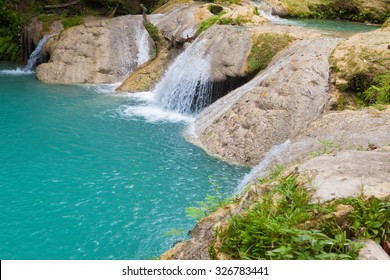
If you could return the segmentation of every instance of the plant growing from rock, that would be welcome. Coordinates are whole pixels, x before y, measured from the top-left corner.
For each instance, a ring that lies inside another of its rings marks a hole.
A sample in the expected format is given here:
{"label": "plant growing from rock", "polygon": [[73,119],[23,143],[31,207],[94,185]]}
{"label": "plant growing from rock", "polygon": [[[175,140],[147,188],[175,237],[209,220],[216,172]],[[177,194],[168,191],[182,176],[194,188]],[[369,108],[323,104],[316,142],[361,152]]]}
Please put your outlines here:
{"label": "plant growing from rock", "polygon": [[248,70],[247,70],[249,74],[254,74],[261,70],[266,68],[268,64],[275,55],[280,51],[291,43],[295,39],[289,35],[285,34],[271,33],[264,33],[259,35],[254,39],[250,53],[247,59]]}
{"label": "plant growing from rock", "polygon": [[[327,202],[323,204],[313,202],[312,196],[307,189],[298,182],[295,174],[291,174],[286,177],[278,178],[276,187],[265,193],[260,201],[242,214],[231,217],[229,223],[217,231],[217,238],[209,247],[210,255],[217,259],[219,252],[226,257],[234,259],[356,259],[362,244],[354,239],[369,238],[373,239],[382,244],[390,235],[390,196],[383,200],[361,196],[357,198],[350,198]],[[335,211],[339,209],[348,209],[341,218]]]}

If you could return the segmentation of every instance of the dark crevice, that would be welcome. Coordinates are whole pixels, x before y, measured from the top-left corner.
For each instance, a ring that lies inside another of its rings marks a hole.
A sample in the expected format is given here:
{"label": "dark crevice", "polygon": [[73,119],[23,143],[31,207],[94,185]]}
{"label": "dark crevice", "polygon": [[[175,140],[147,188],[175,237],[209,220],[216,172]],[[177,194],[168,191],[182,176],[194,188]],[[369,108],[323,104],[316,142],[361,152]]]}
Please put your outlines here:
{"label": "dark crevice", "polygon": [[228,77],[224,80],[220,81],[211,81],[206,84],[198,83],[196,89],[196,93],[191,106],[191,111],[196,112],[200,112],[206,107],[213,103],[220,98],[226,95],[230,92],[239,87],[243,85],[252,79],[254,75],[238,77]]}

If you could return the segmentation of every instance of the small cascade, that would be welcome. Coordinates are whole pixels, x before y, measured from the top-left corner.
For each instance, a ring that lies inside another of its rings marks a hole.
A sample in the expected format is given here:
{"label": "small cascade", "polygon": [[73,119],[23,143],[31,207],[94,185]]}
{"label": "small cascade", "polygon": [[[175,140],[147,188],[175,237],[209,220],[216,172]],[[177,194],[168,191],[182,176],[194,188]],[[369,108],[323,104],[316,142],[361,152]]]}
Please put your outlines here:
{"label": "small cascade", "polygon": [[260,10],[259,12],[261,15],[262,16],[272,22],[278,24],[289,24],[290,22],[289,20],[281,18],[277,16],[272,15],[272,14],[271,10],[265,11],[267,10]]}
{"label": "small cascade", "polygon": [[179,55],[171,65],[160,82],[159,82],[154,90],[156,97],[164,109],[181,113],[189,114],[193,112],[198,112],[211,103],[212,82],[210,82],[211,64],[211,53],[208,49],[203,47],[203,40],[197,40],[187,48],[184,52]]}
{"label": "small cascade", "polygon": [[253,2],[257,5],[260,15],[265,18],[274,23],[279,24],[289,24],[290,21],[279,17],[272,14],[272,9],[271,5],[266,2],[257,0],[253,0]]}
{"label": "small cascade", "polygon": [[260,175],[260,173],[264,171],[274,159],[278,156],[291,144],[290,140],[287,140],[281,144],[273,146],[264,157],[258,165],[253,168],[250,172],[251,173],[246,174],[242,180],[237,187],[236,192],[237,194],[241,194],[249,183],[255,179]]}
{"label": "small cascade", "polygon": [[138,51],[137,58],[137,62],[138,66],[139,66],[146,62],[150,59],[150,54],[151,50],[150,49],[150,45],[148,40],[149,36],[148,33],[145,28],[137,28],[136,34],[137,39],[135,40],[137,47]]}
{"label": "small cascade", "polygon": [[57,34],[52,34],[50,35],[45,35],[39,42],[37,46],[33,52],[31,54],[28,60],[26,66],[21,71],[28,72],[32,71],[41,58],[41,52],[44,45],[48,39],[56,35]]}

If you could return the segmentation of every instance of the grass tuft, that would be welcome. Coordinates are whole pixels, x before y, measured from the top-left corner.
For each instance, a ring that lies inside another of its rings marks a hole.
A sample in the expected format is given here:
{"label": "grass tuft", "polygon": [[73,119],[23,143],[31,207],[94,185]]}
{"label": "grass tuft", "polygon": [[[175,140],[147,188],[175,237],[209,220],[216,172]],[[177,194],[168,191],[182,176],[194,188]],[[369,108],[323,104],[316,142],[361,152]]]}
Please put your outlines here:
{"label": "grass tuft", "polygon": [[[233,259],[263,259],[278,260],[301,259],[325,259],[329,260],[344,259],[357,259],[361,243],[353,240],[357,239],[368,238],[374,239],[378,242],[382,242],[390,237],[390,196],[381,201],[375,198],[366,199],[363,197],[343,199],[322,204],[312,202],[312,197],[306,188],[297,183],[295,175],[284,178],[280,178],[277,186],[263,196],[262,202],[256,204],[244,214],[231,217],[229,225],[218,232],[218,245],[208,249],[215,257],[218,251]],[[332,214],[340,203],[351,209],[342,222],[336,219]]]}

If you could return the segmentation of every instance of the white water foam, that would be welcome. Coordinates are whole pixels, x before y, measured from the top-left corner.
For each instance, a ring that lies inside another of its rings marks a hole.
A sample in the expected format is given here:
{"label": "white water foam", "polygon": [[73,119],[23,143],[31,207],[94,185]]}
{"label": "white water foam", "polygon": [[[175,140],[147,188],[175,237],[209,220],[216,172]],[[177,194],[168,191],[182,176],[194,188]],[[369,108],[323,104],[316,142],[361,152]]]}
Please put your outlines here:
{"label": "white water foam", "polygon": [[191,111],[198,112],[208,104],[210,96],[209,91],[210,84],[209,79],[211,71],[210,60],[211,62],[211,53],[208,53],[206,48],[205,48],[202,40],[197,40],[187,48],[184,52],[179,55],[171,65],[160,82],[159,82],[154,90],[156,97],[161,105],[166,110],[187,114],[191,113]]}
{"label": "white water foam", "polygon": [[8,69],[4,70],[0,70],[0,75],[18,76],[29,75],[34,73],[34,71],[26,71],[20,68],[17,68],[12,70]]}
{"label": "white water foam", "polygon": [[284,143],[277,145],[273,146],[268,152],[257,166],[256,166],[247,174],[244,177],[237,187],[236,191],[234,191],[238,194],[241,194],[249,183],[253,181],[257,178],[262,175],[261,173],[265,170],[274,159],[278,156],[291,144],[290,140],[286,140]]}
{"label": "white water foam", "polygon": [[281,18],[277,16],[272,15],[272,13],[273,12],[269,11],[260,10],[259,12],[261,16],[262,16],[272,22],[276,24],[290,24],[291,22],[289,20]]}
{"label": "white water foam", "polygon": [[124,117],[132,119],[138,119],[140,116],[148,122],[168,122],[177,123],[179,122],[190,123],[194,122],[195,118],[196,117],[184,115],[183,114],[162,108],[158,101],[154,92],[139,92],[137,93],[127,94],[127,97],[130,102],[134,102],[137,104],[131,105],[122,106],[119,113]]}
{"label": "white water foam", "polygon": [[104,94],[113,94],[115,93],[115,89],[119,87],[122,84],[120,83],[113,83],[109,84],[101,84],[97,85],[93,84],[83,84],[82,86],[86,87],[89,90],[95,93]]}
{"label": "white water foam", "polygon": [[157,106],[154,106],[150,104],[144,104],[146,105],[125,106],[125,108],[121,110],[120,114],[125,117],[131,119],[136,119],[140,117],[144,118],[146,122],[153,122],[151,123],[159,122],[163,122],[180,123],[178,122],[190,123],[194,122],[195,118],[191,117],[175,112],[165,110]]}

